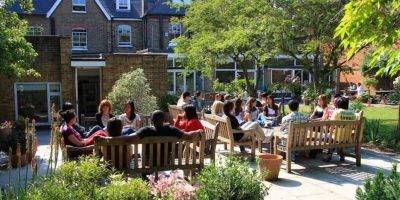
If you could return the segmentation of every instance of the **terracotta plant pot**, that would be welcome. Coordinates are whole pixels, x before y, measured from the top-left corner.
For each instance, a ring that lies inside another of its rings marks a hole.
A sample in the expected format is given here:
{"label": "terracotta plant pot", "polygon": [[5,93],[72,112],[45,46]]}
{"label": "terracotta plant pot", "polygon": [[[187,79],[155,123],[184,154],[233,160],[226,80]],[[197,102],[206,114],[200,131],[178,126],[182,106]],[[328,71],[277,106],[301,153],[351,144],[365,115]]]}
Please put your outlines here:
{"label": "terracotta plant pot", "polygon": [[266,173],[268,174],[264,175],[263,174],[264,180],[269,181],[277,180],[282,162],[282,158],[283,159],[281,155],[277,155],[265,153],[266,154],[261,154],[257,157],[259,157],[259,167],[260,171],[262,174]]}

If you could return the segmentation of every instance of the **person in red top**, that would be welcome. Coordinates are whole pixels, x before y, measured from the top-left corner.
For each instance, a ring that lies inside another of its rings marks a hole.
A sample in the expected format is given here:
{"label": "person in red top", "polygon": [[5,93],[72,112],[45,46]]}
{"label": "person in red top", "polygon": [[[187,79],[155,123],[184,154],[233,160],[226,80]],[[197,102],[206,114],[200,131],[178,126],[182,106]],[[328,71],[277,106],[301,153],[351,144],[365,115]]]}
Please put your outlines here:
{"label": "person in red top", "polygon": [[94,138],[97,137],[106,137],[108,136],[106,132],[102,130],[99,130],[91,135],[90,137],[83,139],[79,133],[73,128],[73,126],[76,122],[76,114],[72,111],[69,110],[62,114],[62,115],[65,122],[60,128],[60,130],[64,139],[66,145],[69,145],[77,147],[83,147],[91,145],[94,143]]}
{"label": "person in red top", "polygon": [[182,115],[178,115],[175,121],[175,122],[174,126],[179,129],[186,132],[197,131],[204,131],[204,128],[200,121],[199,121],[196,109],[193,105],[187,105],[183,108],[184,110],[184,114]]}

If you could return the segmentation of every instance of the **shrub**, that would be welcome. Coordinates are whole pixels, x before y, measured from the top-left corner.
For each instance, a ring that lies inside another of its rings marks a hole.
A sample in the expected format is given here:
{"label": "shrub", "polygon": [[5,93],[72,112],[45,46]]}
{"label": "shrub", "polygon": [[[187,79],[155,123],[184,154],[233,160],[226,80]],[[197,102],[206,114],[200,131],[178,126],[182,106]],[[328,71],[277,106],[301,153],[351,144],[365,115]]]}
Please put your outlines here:
{"label": "shrub", "polygon": [[303,88],[301,84],[296,82],[297,83],[292,83],[288,84],[287,88],[295,97],[296,98],[300,98],[302,94],[303,90]]}
{"label": "shrub", "polygon": [[166,111],[168,110],[169,105],[176,105],[179,98],[179,96],[178,95],[174,95],[168,94],[164,96],[160,99],[159,104],[159,106],[161,110]]}
{"label": "shrub", "polygon": [[132,179],[125,181],[121,175],[116,175],[111,177],[111,183],[105,187],[99,188],[96,192],[96,198],[100,200],[106,199],[109,200],[130,200],[134,199],[147,200],[151,199],[150,189],[148,184],[144,181],[140,179]]}
{"label": "shrub", "polygon": [[[214,91],[219,92],[225,92],[233,96],[238,97],[243,97],[246,91],[246,83],[245,79],[236,79],[229,83],[221,83],[218,79],[213,82],[213,87]],[[254,80],[250,80],[251,87],[255,88],[254,87]]]}
{"label": "shrub", "polygon": [[360,101],[364,103],[367,103],[370,98],[371,100],[372,96],[367,93],[362,93],[364,94],[360,94],[362,95],[358,97],[358,101]]}
{"label": "shrub", "polygon": [[381,120],[377,119],[379,120],[366,120],[365,126],[365,130],[364,132],[366,141],[369,142],[375,143],[379,143],[381,140],[381,136],[379,131],[380,127]]}
{"label": "shrub", "polygon": [[158,199],[163,199],[184,200],[188,200],[195,199],[195,195],[196,187],[195,187],[191,185],[186,181],[182,178],[179,178],[179,172],[177,171],[173,171],[169,177],[168,177],[161,175],[157,181],[153,175],[149,176],[150,183],[151,189],[151,193]]}
{"label": "shrub", "polygon": [[356,198],[359,200],[371,200],[376,199],[393,200],[397,200],[400,196],[400,176],[397,170],[397,165],[393,165],[393,168],[391,174],[387,176],[384,175],[382,171],[379,171],[373,179],[368,179],[364,185],[364,189],[358,188],[356,192]]}
{"label": "shrub", "polygon": [[135,105],[137,112],[142,115],[150,115],[157,107],[157,99],[151,93],[151,89],[143,70],[139,68],[130,72],[123,74],[120,79],[116,81],[111,92],[109,93],[107,98],[110,100],[113,105],[113,109],[115,113],[123,113],[124,104],[129,100],[134,100]]}
{"label": "shrub", "polygon": [[357,100],[356,100],[352,102],[351,103],[351,107],[354,111],[358,111],[357,112],[362,110],[366,108],[366,107],[361,101]]}
{"label": "shrub", "polygon": [[262,178],[255,170],[251,170],[246,164],[234,158],[228,158],[224,164],[222,165],[213,164],[204,168],[198,177],[198,180],[200,187],[197,194],[199,200],[210,200],[229,199],[242,200],[253,199],[251,200],[264,199],[268,189],[262,182]]}

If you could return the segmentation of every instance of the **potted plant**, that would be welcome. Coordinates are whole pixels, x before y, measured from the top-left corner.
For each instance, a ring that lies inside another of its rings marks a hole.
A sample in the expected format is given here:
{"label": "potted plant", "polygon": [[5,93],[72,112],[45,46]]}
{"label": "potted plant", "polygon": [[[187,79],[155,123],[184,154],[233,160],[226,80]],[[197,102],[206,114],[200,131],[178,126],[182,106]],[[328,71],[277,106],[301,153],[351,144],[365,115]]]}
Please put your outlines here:
{"label": "potted plant", "polygon": [[261,153],[263,154],[258,155],[259,161],[259,169],[261,173],[263,176],[264,180],[269,181],[273,181],[278,179],[280,168],[282,163],[282,159],[283,159],[281,155],[278,155],[266,153]]}

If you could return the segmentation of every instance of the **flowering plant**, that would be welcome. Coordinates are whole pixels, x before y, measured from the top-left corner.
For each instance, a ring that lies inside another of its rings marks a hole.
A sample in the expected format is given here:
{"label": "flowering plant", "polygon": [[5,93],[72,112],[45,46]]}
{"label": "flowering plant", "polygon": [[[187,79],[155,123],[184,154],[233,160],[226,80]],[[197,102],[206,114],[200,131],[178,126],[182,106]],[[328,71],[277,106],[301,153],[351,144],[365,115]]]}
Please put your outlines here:
{"label": "flowering plant", "polygon": [[197,187],[191,185],[186,181],[182,177],[179,171],[174,171],[168,176],[164,175],[160,175],[157,181],[154,175],[148,176],[151,188],[151,192],[156,198],[161,199],[185,200],[190,200],[195,199]]}
{"label": "flowering plant", "polygon": [[12,128],[12,123],[9,121],[5,121],[1,123],[0,124],[0,129]]}

